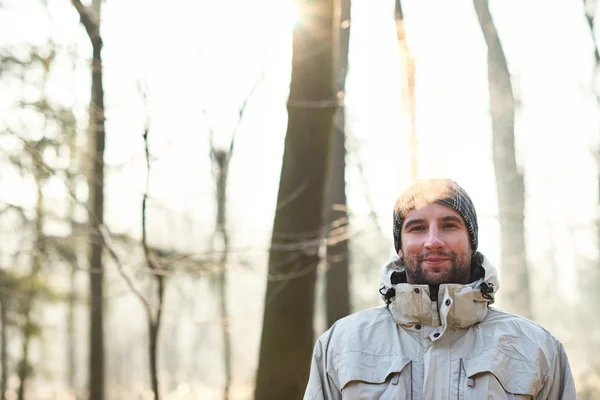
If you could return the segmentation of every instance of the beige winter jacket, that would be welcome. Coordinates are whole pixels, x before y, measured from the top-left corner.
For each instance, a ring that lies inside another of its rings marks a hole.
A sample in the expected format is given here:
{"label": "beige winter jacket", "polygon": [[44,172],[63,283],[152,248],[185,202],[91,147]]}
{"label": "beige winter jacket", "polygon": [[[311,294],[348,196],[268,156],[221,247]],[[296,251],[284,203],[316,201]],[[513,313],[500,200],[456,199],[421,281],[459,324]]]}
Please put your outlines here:
{"label": "beige winter jacket", "polygon": [[428,285],[390,284],[390,274],[399,268],[394,259],[382,271],[382,283],[386,288],[393,287],[396,293],[388,309],[384,306],[363,311],[341,319],[319,338],[315,346],[305,400],[376,399],[576,399],[575,388],[567,357],[562,344],[543,328],[526,319],[488,307],[488,303],[493,302],[493,293],[485,298],[480,289],[481,282],[492,284],[495,293],[499,287],[495,269],[484,259],[485,277],[467,285],[449,284],[439,286],[437,302],[430,300]]}

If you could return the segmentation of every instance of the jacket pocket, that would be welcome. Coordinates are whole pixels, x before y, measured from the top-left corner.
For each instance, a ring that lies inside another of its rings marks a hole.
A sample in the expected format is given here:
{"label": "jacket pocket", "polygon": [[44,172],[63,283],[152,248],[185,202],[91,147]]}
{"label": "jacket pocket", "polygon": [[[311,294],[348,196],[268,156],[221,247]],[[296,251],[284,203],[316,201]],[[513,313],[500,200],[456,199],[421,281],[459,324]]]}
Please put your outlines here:
{"label": "jacket pocket", "polygon": [[474,357],[462,360],[462,370],[460,376],[463,378],[458,391],[464,393],[464,399],[525,399],[534,398],[541,390],[543,383],[543,375],[538,365],[530,361],[518,358],[517,355],[506,354],[497,349],[492,349]]}
{"label": "jacket pocket", "polygon": [[336,370],[343,399],[359,399],[363,400],[380,399],[400,400],[412,398],[412,370],[410,366],[411,360],[403,356],[394,356],[384,355],[380,356],[355,352],[345,354],[337,364]]}

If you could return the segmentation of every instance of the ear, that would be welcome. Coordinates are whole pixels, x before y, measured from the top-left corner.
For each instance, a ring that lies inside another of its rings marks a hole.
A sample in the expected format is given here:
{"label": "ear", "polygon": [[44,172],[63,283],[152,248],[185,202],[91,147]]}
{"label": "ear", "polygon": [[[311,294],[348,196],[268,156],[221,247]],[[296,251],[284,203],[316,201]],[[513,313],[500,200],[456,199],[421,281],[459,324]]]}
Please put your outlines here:
{"label": "ear", "polygon": [[399,249],[398,251],[398,255],[402,260],[403,254],[402,249]]}

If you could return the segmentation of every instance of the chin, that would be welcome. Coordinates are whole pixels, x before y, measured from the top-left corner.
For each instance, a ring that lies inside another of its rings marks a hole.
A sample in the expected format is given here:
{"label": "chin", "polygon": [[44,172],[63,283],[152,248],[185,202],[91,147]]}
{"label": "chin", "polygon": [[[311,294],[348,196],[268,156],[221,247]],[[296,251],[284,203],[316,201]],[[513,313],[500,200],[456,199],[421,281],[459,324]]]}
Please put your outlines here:
{"label": "chin", "polygon": [[426,275],[426,278],[427,284],[432,285],[439,285],[449,283],[454,283],[452,277],[445,274],[446,273],[440,272],[442,273],[431,273]]}

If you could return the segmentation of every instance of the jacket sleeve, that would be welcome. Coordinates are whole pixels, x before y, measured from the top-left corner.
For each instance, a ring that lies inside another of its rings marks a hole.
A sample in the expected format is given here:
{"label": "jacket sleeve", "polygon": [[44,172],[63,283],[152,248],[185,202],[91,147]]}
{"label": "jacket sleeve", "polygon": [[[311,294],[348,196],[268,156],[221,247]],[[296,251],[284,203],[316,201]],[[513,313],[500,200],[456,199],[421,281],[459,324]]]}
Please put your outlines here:
{"label": "jacket sleeve", "polygon": [[562,344],[557,340],[555,340],[556,350],[555,358],[552,369],[547,376],[546,382],[541,392],[535,398],[541,400],[576,400],[577,398],[575,386],[567,355]]}
{"label": "jacket sleeve", "polygon": [[315,344],[312,359],[309,379],[304,396],[304,400],[342,400],[341,392],[338,388],[339,386],[335,381],[335,377],[328,373],[328,368],[330,361],[330,354],[328,354],[329,343],[333,327],[331,330],[324,333]]}

